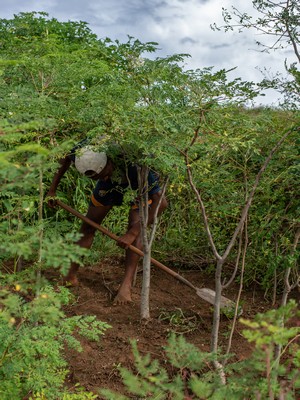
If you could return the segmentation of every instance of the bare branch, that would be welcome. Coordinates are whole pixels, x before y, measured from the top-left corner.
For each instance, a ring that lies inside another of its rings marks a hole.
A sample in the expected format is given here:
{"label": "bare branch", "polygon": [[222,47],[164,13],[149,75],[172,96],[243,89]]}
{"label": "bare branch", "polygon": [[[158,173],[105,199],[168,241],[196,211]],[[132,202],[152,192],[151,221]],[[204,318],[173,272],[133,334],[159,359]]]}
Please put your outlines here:
{"label": "bare branch", "polygon": [[192,189],[196,195],[197,200],[200,206],[203,219],[204,223],[204,227],[207,234],[208,239],[214,255],[217,260],[218,260],[222,259],[218,252],[215,245],[212,234],[210,230],[208,219],[206,211],[205,206],[200,193],[197,189],[193,181],[193,179],[191,169],[188,161],[188,157],[189,156],[185,155],[185,159],[187,170],[189,183]]}
{"label": "bare branch", "polygon": [[269,154],[257,175],[253,186],[251,192],[245,205],[242,211],[241,217],[239,222],[231,239],[222,257],[223,261],[227,258],[235,243],[237,237],[243,226],[248,214],[249,209],[251,205],[257,188],[261,179],[262,175],[266,169],[273,156],[285,140],[291,134],[296,131],[300,131],[300,126],[291,129],[284,134],[282,138],[278,141]]}

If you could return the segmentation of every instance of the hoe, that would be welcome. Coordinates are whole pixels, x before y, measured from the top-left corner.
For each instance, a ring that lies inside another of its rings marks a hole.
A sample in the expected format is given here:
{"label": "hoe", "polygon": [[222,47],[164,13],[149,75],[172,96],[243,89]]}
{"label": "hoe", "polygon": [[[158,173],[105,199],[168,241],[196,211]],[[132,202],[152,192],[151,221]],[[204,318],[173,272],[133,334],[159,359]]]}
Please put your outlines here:
{"label": "hoe", "polygon": [[[178,280],[195,291],[198,296],[210,304],[214,304],[215,300],[215,293],[212,289],[206,288],[197,288],[189,281],[174,271],[155,259],[151,257],[151,262],[152,264]],[[118,242],[118,236],[112,233],[105,228],[88,218],[72,208],[68,205],[59,200],[56,200],[56,204],[80,219],[87,223],[91,226],[98,230],[112,239]],[[235,308],[235,303],[231,300],[221,295],[221,301],[220,303],[221,309],[228,309],[231,313]],[[134,246],[130,244],[129,249],[141,256],[145,255],[141,250]]]}

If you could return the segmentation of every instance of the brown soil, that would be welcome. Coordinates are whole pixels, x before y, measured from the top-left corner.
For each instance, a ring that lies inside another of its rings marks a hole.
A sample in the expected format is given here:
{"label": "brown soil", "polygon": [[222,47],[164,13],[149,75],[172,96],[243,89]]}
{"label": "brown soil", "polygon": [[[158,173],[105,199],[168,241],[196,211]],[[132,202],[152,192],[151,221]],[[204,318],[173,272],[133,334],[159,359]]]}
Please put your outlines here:
{"label": "brown soil", "polygon": [[[85,340],[81,340],[84,351],[80,353],[67,349],[66,354],[70,367],[69,385],[78,383],[86,389],[96,393],[98,388],[108,388],[120,393],[125,393],[118,369],[119,365],[132,370],[133,362],[130,339],[137,340],[139,351],[143,354],[149,353],[151,357],[160,360],[163,366],[166,359],[163,348],[171,331],[182,333],[188,341],[204,351],[209,351],[212,322],[212,307],[207,303],[197,296],[196,292],[165,273],[153,267],[152,271],[150,303],[151,307],[151,320],[146,323],[140,320],[140,295],[142,275],[140,271],[137,275],[136,285],[133,290],[133,303],[122,306],[113,306],[112,301],[115,292],[123,277],[123,260],[107,260],[98,265],[81,269],[79,273],[80,286],[71,290],[75,296],[76,301],[66,309],[67,315],[94,315],[100,320],[110,324],[112,328],[107,330],[100,343],[95,343]],[[264,299],[263,293],[253,290],[242,294],[243,306],[243,317],[250,318],[259,312],[263,312],[272,307],[271,303]],[[243,337],[241,333],[243,326],[238,324],[234,334],[231,352],[235,354],[236,360],[244,359],[251,353],[251,346]],[[213,278],[204,271],[196,270],[189,271],[183,270],[178,272],[198,287],[204,287],[213,288]],[[220,345],[225,349],[227,345],[231,322],[227,317],[222,316],[220,334]],[[233,287],[223,295],[234,300],[237,292],[237,287]],[[181,316],[176,320],[175,315]],[[170,322],[171,317],[174,323]]]}

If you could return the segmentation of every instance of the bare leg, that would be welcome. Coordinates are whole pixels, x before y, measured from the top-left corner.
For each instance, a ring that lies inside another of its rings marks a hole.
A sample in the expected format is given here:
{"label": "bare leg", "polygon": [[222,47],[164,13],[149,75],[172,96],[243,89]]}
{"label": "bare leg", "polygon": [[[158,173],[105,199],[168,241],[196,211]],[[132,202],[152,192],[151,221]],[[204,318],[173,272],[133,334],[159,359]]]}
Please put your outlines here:
{"label": "bare leg", "polygon": [[[123,280],[119,289],[116,297],[113,304],[124,304],[132,301],[131,297],[131,293],[132,285],[140,256],[135,253],[129,249],[126,249],[125,262],[125,274]],[[139,224],[139,214],[138,210],[132,210],[131,208],[129,216],[129,221],[127,233],[132,229],[134,225]],[[142,243],[140,233],[132,243],[136,247],[142,250]]]}
{"label": "bare leg", "polygon": [[[132,285],[140,256],[128,249],[127,248],[125,259],[125,274],[123,280],[119,289],[116,297],[113,304],[124,304],[132,301],[131,294]],[[142,245],[140,235],[133,244],[136,248],[142,249]]]}
{"label": "bare leg", "polygon": [[[132,301],[131,295],[131,291],[133,282],[137,267],[140,256],[133,252],[129,249],[126,250],[125,265],[125,274],[117,295],[114,301],[114,304],[125,304]],[[130,210],[129,219],[129,224],[127,232],[124,237],[130,238],[131,234],[131,231],[135,231],[137,226],[140,220],[138,210]],[[150,213],[149,218],[151,224],[152,221],[152,215],[159,202],[160,194],[159,192],[152,197],[153,202],[150,209]],[[132,243],[131,241],[127,242],[142,250],[142,241],[139,233],[135,240]],[[167,202],[164,197],[159,209],[158,214],[159,215],[164,211],[167,206]]]}
{"label": "bare leg", "polygon": [[[91,226],[84,221],[81,227],[80,232],[83,236],[78,240],[77,244],[81,247],[89,249],[92,245],[94,238],[96,229]],[[101,224],[103,220],[113,206],[105,206],[97,207],[90,205],[87,212],[86,216],[93,221],[97,223]],[[79,282],[78,283],[77,273],[80,266],[76,263],[72,263],[68,273],[64,278],[65,283],[71,286],[77,286]]]}

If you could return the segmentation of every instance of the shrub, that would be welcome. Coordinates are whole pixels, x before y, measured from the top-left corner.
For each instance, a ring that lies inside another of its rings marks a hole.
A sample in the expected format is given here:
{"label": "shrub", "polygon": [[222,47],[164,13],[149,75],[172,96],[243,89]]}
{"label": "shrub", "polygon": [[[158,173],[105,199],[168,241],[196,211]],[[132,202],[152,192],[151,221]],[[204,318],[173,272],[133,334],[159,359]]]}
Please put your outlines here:
{"label": "shrub", "polygon": [[[109,325],[98,320],[93,316],[84,316],[66,317],[62,309],[63,305],[68,303],[70,299],[70,293],[68,289],[61,287],[56,290],[49,286],[45,286],[39,293],[33,296],[30,289],[23,289],[19,283],[14,286],[1,289],[0,294],[0,399],[5,400],[20,399],[26,397],[32,399],[55,399],[59,398],[70,399],[80,398],[67,391],[63,384],[68,373],[67,363],[63,356],[65,346],[81,351],[80,341],[75,338],[74,334],[84,336],[91,340],[98,341]],[[78,388],[81,393],[80,399],[94,398]]]}

